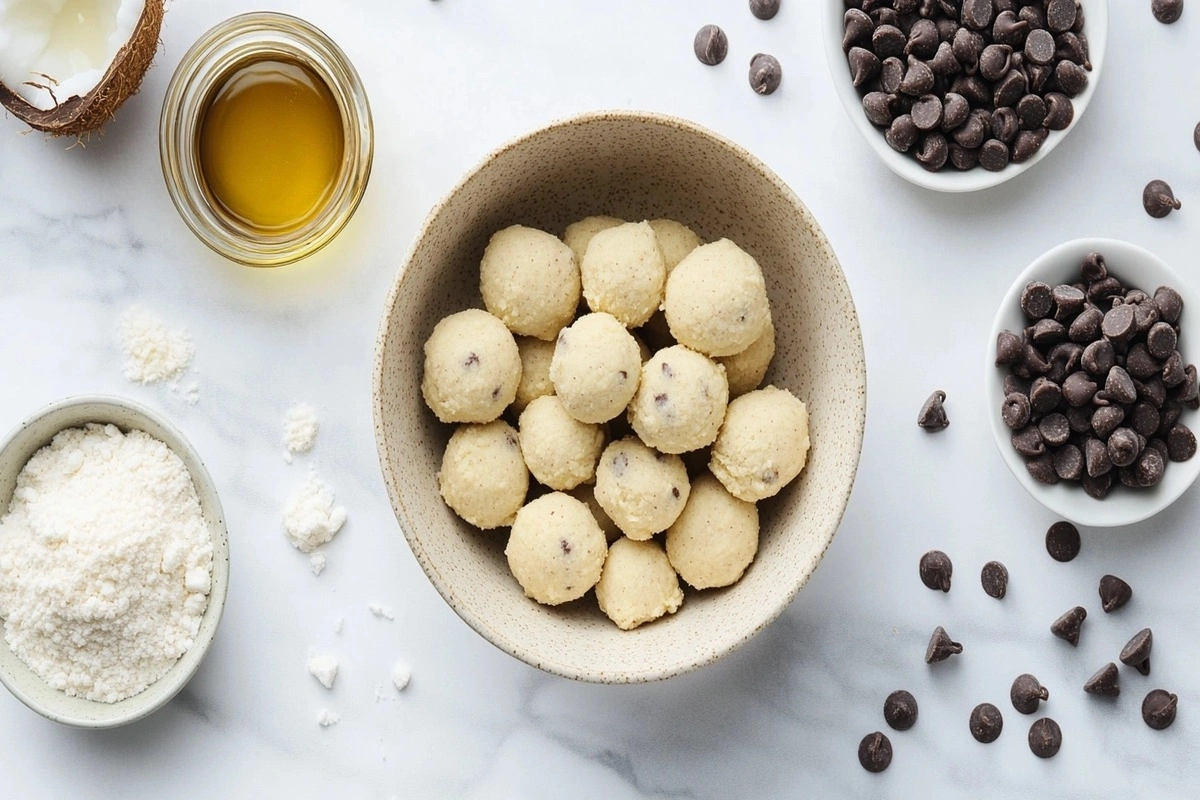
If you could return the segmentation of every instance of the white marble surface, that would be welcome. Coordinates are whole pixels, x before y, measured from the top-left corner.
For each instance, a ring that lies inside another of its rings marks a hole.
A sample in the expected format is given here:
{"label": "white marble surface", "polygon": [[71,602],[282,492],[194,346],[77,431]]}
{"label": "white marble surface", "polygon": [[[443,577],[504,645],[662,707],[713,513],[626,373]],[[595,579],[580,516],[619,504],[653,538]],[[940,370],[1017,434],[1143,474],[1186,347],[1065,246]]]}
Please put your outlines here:
{"label": "white marble surface", "polygon": [[[1070,565],[1050,561],[1040,540],[1052,517],[1020,490],[993,449],[980,377],[994,307],[1016,273],[1039,253],[1066,239],[1093,233],[1147,245],[1195,281],[1200,158],[1191,143],[1200,85],[1193,58],[1200,6],[1171,29],[1154,23],[1145,0],[1115,2],[1106,77],[1083,124],[1042,166],[982,196],[946,197],[911,188],[880,165],[850,125],[829,86],[814,0],[788,0],[773,23],[755,21],[740,0],[401,0],[276,0],[271,7],[308,17],[341,43],[361,70],[376,112],[376,167],[362,210],[332,247],[297,267],[258,272],[220,261],[193,238],[170,205],[158,170],[157,119],[166,81],[185,49],[206,27],[255,5],[237,0],[175,0],[166,18],[159,57],[142,91],[86,150],[24,134],[15,119],[0,121],[0,426],[7,428],[43,404],[73,393],[113,392],[165,410],[205,456],[224,500],[233,539],[232,589],[223,626],[208,660],[181,698],[149,720],[118,732],[86,733],[55,726],[0,692],[0,795],[9,798],[174,797],[728,798],[733,797],[1194,797],[1200,772],[1200,641],[1195,490],[1153,521],[1129,529],[1085,532],[1084,554]],[[604,107],[646,108],[687,116],[748,146],[790,183],[820,219],[845,267],[861,313],[869,365],[870,419],[857,486],[840,532],[814,580],[779,620],[744,648],[709,668],[659,684],[627,687],[586,686],[544,675],[494,649],[450,612],[420,571],[394,521],[376,463],[370,412],[371,348],[386,288],[427,209],[481,156],[508,138],[559,116]],[[200,403],[123,381],[113,328],[118,314],[136,302],[191,330]],[[280,507],[311,465],[335,487],[351,518],[329,550],[329,570],[318,579],[280,532]],[[1028,722],[1007,704],[1010,679],[1028,669],[1043,679],[1067,741],[1057,759],[1039,762],[1026,748]],[[855,761],[859,737],[882,726],[882,698],[899,686],[913,690],[922,708],[915,730],[892,734],[896,761],[884,775],[867,775]],[[1144,624],[1155,628],[1154,675],[1147,680],[1122,667],[1125,694],[1114,704],[1083,695],[1080,684]],[[281,415],[296,400],[316,405],[323,422],[315,453],[289,466],[281,457]],[[917,556],[935,545],[950,552],[959,570],[949,596],[924,590],[916,577]],[[1141,696],[1159,685],[1178,692],[1182,710],[1173,729],[1154,733],[1138,717]],[[783,89],[768,99],[750,93],[744,68],[754,51],[774,52],[785,66]],[[712,70],[691,56],[692,33],[710,20],[726,27],[732,43],[728,62]],[[1140,211],[1140,188],[1152,177],[1168,178],[1185,202],[1182,212],[1157,222]],[[995,745],[979,746],[966,731],[968,710],[986,699],[1005,709],[1007,730]],[[921,401],[936,386],[949,392],[950,430],[930,438],[912,424]],[[1105,571],[1121,573],[1136,589],[1133,603],[1110,617],[1099,613],[1095,585]],[[967,645],[964,657],[931,669],[921,659],[930,630],[939,623]],[[1075,603],[1091,611],[1077,652],[1048,634],[1048,623]],[[978,568],[997,557],[1012,571],[1010,597],[997,603],[979,590]],[[343,671],[329,693],[304,671],[312,648],[339,654]],[[413,664],[412,687],[398,695],[387,680],[397,657]],[[337,727],[318,729],[316,712],[326,706],[342,716]],[[394,606],[394,623],[370,615],[372,601]]]}

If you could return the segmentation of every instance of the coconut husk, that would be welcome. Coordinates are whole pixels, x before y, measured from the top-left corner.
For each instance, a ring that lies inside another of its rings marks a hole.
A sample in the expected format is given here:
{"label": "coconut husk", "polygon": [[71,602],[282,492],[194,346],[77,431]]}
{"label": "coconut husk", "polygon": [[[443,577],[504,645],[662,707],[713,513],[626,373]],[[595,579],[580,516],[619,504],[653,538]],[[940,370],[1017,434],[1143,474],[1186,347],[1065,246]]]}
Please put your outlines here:
{"label": "coconut husk", "polygon": [[60,101],[55,108],[48,110],[37,109],[0,82],[0,103],[11,113],[34,129],[56,136],[81,137],[101,127],[114,117],[116,109],[129,97],[137,92],[158,48],[160,31],[164,10],[163,0],[146,0],[143,12],[130,38],[117,53],[100,82],[85,96],[74,96]]}

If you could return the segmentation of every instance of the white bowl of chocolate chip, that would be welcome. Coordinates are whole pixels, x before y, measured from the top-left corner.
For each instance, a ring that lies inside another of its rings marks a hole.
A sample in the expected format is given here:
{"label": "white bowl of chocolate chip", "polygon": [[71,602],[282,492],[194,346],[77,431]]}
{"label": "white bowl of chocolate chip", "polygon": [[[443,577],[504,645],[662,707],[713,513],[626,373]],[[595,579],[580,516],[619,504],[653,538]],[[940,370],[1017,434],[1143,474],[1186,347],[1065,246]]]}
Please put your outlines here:
{"label": "white bowl of chocolate chip", "polygon": [[1000,11],[992,0],[956,0],[947,3],[928,0],[825,0],[824,38],[834,89],[868,145],[891,170],[916,185],[942,192],[975,192],[1013,179],[1046,157],[1080,121],[1098,85],[1107,48],[1108,0],[1038,0]]}
{"label": "white bowl of chocolate chip", "polygon": [[1038,258],[1016,279],[1001,303],[988,343],[986,378],[988,415],[1000,454],[1016,478],[1036,499],[1059,516],[1087,526],[1110,527],[1133,524],[1156,514],[1183,494],[1200,474],[1193,428],[1199,403],[1197,369],[1186,360],[1200,341],[1200,297],[1160,258],[1135,245],[1111,239],[1079,239],[1062,244]]}

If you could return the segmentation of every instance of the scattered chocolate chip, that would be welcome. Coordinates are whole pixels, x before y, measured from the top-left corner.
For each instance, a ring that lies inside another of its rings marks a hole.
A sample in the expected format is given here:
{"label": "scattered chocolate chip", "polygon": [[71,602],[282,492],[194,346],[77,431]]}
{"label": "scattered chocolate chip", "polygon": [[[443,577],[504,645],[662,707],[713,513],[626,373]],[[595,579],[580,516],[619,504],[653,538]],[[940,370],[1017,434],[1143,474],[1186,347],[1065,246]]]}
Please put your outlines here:
{"label": "scattered chocolate chip", "polygon": [[1087,615],[1086,608],[1077,606],[1064,613],[1050,625],[1050,630],[1055,636],[1068,642],[1074,646],[1078,645],[1082,625]]}
{"label": "scattered chocolate chip", "polygon": [[884,716],[889,726],[898,731],[903,731],[911,729],[917,720],[918,708],[915,698],[911,693],[905,690],[898,690],[891,693],[886,699],[884,705]]}
{"label": "scattered chocolate chip", "polygon": [[922,583],[928,588],[945,592],[950,591],[953,568],[951,560],[943,551],[933,550],[924,554],[919,561],[919,573]]}
{"label": "scattered chocolate chip", "polygon": [[918,425],[927,431],[936,432],[945,429],[950,424],[944,408],[944,403],[946,399],[946,393],[940,390],[935,390],[922,406],[918,418]]}
{"label": "scattered chocolate chip", "polygon": [[694,53],[698,60],[707,65],[714,66],[723,62],[728,52],[728,41],[725,33],[719,26],[708,24],[700,28],[694,39]]}
{"label": "scattered chocolate chip", "polygon": [[1079,553],[1081,549],[1081,539],[1078,529],[1072,523],[1065,521],[1059,521],[1049,527],[1045,539],[1047,551],[1054,560],[1061,562],[1068,562],[1074,559]]}
{"label": "scattered chocolate chip", "polygon": [[1161,730],[1170,726],[1176,718],[1178,700],[1177,695],[1161,689],[1154,689],[1149,692],[1143,701],[1141,710],[1143,719],[1148,726],[1156,730]]}
{"label": "scattered chocolate chip", "polygon": [[1099,594],[1104,612],[1109,613],[1125,605],[1132,598],[1132,590],[1128,583],[1116,576],[1107,573],[1100,579],[1099,588]]}
{"label": "scattered chocolate chip", "polygon": [[933,633],[926,652],[925,659],[927,664],[943,661],[951,656],[963,653],[963,646],[959,643],[952,641],[943,627],[939,625]]}
{"label": "scattered chocolate chip", "polygon": [[1176,199],[1170,186],[1162,180],[1152,180],[1146,185],[1142,196],[1143,206],[1147,214],[1155,218],[1162,218],[1168,216],[1172,211],[1181,209],[1181,202]]}
{"label": "scattered chocolate chip", "polygon": [[1192,431],[1182,424],[1175,424],[1168,433],[1166,442],[1170,460],[1177,462],[1187,461],[1195,455],[1197,447],[1196,438]]}
{"label": "scattered chocolate chip", "polygon": [[752,14],[757,18],[761,20],[769,20],[775,17],[779,10],[781,4],[780,0],[749,0],[749,7]]}
{"label": "scattered chocolate chip", "polygon": [[989,596],[998,599],[1005,598],[1009,578],[1007,568],[1001,563],[997,561],[988,561],[981,570],[981,581],[984,592]]}
{"label": "scattered chocolate chip", "polygon": [[1058,724],[1052,718],[1043,718],[1033,722],[1028,735],[1028,743],[1033,754],[1040,758],[1051,758],[1059,752],[1062,744],[1062,732]]}
{"label": "scattered chocolate chip", "polygon": [[1002,416],[1005,423],[1011,429],[1018,430],[1024,427],[1030,421],[1030,404],[1028,398],[1025,394],[1013,392],[1007,395],[1004,401],[1002,412]]}
{"label": "scattered chocolate chip", "polygon": [[1032,714],[1037,711],[1040,702],[1049,698],[1048,689],[1041,685],[1037,678],[1030,674],[1026,673],[1020,675],[1014,680],[1010,689],[1010,699],[1015,709],[1022,714]]}
{"label": "scattered chocolate chip", "polygon": [[1152,12],[1156,20],[1164,24],[1171,24],[1177,21],[1181,16],[1183,9],[1183,0],[1152,0],[1151,6]]}
{"label": "scattered chocolate chip", "polygon": [[1120,652],[1119,659],[1122,663],[1135,668],[1143,675],[1150,675],[1150,655],[1153,643],[1153,637],[1151,629],[1145,628],[1133,636]]}
{"label": "scattered chocolate chip", "polygon": [[1085,692],[1102,696],[1115,697],[1120,694],[1119,677],[1118,669],[1114,663],[1109,662],[1090,677],[1083,686]]}
{"label": "scattered chocolate chip", "polygon": [[[750,60],[749,81],[752,90],[761,95],[768,95],[774,93],[780,85],[782,80],[782,69],[778,60],[773,56],[766,54],[758,53]],[[876,57],[874,62],[877,74],[879,61]]]}
{"label": "scattered chocolate chip", "polygon": [[1003,726],[1003,719],[1001,711],[994,705],[990,703],[981,703],[974,708],[969,719],[969,727],[972,735],[978,742],[987,744],[996,741],[1002,732]]}
{"label": "scattered chocolate chip", "polygon": [[863,768],[872,773],[878,773],[887,769],[892,760],[893,752],[891,743],[887,736],[879,731],[867,735],[861,740],[858,750],[858,758]]}
{"label": "scattered chocolate chip", "polygon": [[997,335],[997,352],[995,362],[997,366],[1017,364],[1023,356],[1023,343],[1020,337],[1010,331],[1004,330]]}

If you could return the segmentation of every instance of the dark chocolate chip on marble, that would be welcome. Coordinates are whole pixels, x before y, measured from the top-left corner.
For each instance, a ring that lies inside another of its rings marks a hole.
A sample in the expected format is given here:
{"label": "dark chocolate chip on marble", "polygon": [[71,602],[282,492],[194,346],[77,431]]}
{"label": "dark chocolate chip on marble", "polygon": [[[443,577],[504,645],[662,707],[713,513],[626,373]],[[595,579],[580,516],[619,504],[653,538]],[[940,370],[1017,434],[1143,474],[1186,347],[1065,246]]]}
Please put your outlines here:
{"label": "dark chocolate chip on marble", "polygon": [[1036,457],[1045,453],[1046,449],[1036,425],[1027,425],[1026,427],[1014,433],[1011,438],[1014,449],[1021,455],[1028,458]]}
{"label": "dark chocolate chip on marble", "polygon": [[863,768],[872,773],[878,773],[886,770],[892,761],[893,751],[891,743],[887,736],[881,732],[877,731],[867,735],[861,740],[858,750],[858,758]]}
{"label": "dark chocolate chip on marble", "polygon": [[1145,186],[1142,197],[1143,206],[1147,214],[1155,218],[1162,218],[1168,216],[1172,211],[1180,209],[1182,204],[1174,195],[1172,188],[1165,182],[1161,180],[1152,180]]}
{"label": "dark chocolate chip on marble", "polygon": [[711,23],[700,28],[694,38],[694,53],[697,59],[706,65],[713,66],[720,64],[726,57],[728,50],[728,41],[725,32],[719,27]]}
{"label": "dark chocolate chip on marble", "polygon": [[1079,553],[1081,549],[1081,539],[1078,529],[1072,523],[1065,521],[1059,521],[1050,526],[1045,537],[1046,548],[1052,558],[1060,562],[1068,562],[1074,559]]}
{"label": "dark chocolate chip on marble", "polygon": [[1176,462],[1181,462],[1189,460],[1195,455],[1197,447],[1196,438],[1192,431],[1183,424],[1175,424],[1168,433],[1166,441],[1170,460]]}
{"label": "dark chocolate chip on marble", "polygon": [[1090,694],[1109,697],[1116,697],[1120,695],[1119,674],[1118,669],[1114,663],[1109,662],[1090,677],[1083,686],[1084,691]]}
{"label": "dark chocolate chip on marble", "polygon": [[945,592],[950,591],[953,569],[952,562],[945,552],[938,550],[931,550],[923,555],[919,561],[919,575],[922,583],[928,588]]}
{"label": "dark chocolate chip on marble", "polygon": [[883,711],[886,722],[895,730],[902,731],[911,729],[917,721],[918,713],[918,707],[915,697],[909,692],[905,690],[898,690],[893,692],[886,698]]}
{"label": "dark chocolate chip on marble", "polygon": [[1032,723],[1028,736],[1029,746],[1034,755],[1044,759],[1054,757],[1059,751],[1063,742],[1061,729],[1057,722],[1050,718],[1042,718]]}
{"label": "dark chocolate chip on marble", "polygon": [[997,561],[988,561],[981,570],[981,582],[983,590],[987,595],[996,599],[1002,599],[1006,596],[1009,574],[1005,565]]}
{"label": "dark chocolate chip on marble", "polygon": [[1183,0],[1152,0],[1151,7],[1153,15],[1158,22],[1165,24],[1172,24],[1180,19],[1183,9]]}
{"label": "dark chocolate chip on marble", "polygon": [[944,406],[946,395],[944,391],[936,390],[930,396],[923,405],[918,415],[918,425],[927,431],[932,432],[943,430],[950,424]]}
{"label": "dark chocolate chip on marble", "polygon": [[1067,96],[1059,92],[1049,92],[1044,97],[1047,109],[1044,125],[1051,130],[1063,130],[1069,127],[1074,118],[1074,108],[1073,101]]}
{"label": "dark chocolate chip on marble", "polygon": [[781,4],[781,0],[749,0],[749,7],[751,12],[757,19],[764,20],[769,20],[774,18],[780,9]]}
{"label": "dark chocolate chip on marble", "polygon": [[[759,95],[768,95],[774,93],[780,85],[782,80],[782,68],[779,61],[773,56],[768,54],[758,53],[751,58],[748,77],[751,88]],[[851,58],[851,67],[855,77],[855,86],[861,85],[859,78],[861,73],[857,70],[861,69],[871,73],[868,79],[877,76],[879,69],[879,59],[873,54],[859,48],[852,48],[851,55],[857,50],[861,50],[869,55],[869,59],[860,58],[858,68]]]}
{"label": "dark chocolate chip on marble", "polygon": [[1154,689],[1147,694],[1142,703],[1141,711],[1144,722],[1153,729],[1160,730],[1167,728],[1174,722],[1177,712],[1178,697],[1174,694],[1161,689]]}
{"label": "dark chocolate chip on marble", "polygon": [[1084,472],[1084,457],[1080,448],[1074,444],[1065,444],[1057,449],[1053,455],[1053,463],[1055,471],[1059,478],[1066,481],[1077,481],[1082,479]]}
{"label": "dark chocolate chip on marble", "polygon": [[969,728],[973,737],[979,742],[986,744],[996,741],[1002,732],[1003,726],[1003,717],[1000,709],[990,703],[983,703],[976,706],[971,713],[969,720]]}
{"label": "dark chocolate chip on marble", "polygon": [[934,631],[927,647],[925,658],[926,663],[930,664],[946,660],[953,655],[962,654],[963,646],[959,643],[953,641],[942,626],[937,626]]}
{"label": "dark chocolate chip on marble", "polygon": [[1153,635],[1151,629],[1145,628],[1134,635],[1120,652],[1119,659],[1123,664],[1133,667],[1142,675],[1150,675],[1150,656],[1153,645]]}
{"label": "dark chocolate chip on marble", "polygon": [[1018,676],[1013,682],[1010,689],[1010,699],[1015,709],[1022,714],[1034,714],[1038,709],[1041,701],[1048,700],[1049,696],[1048,689],[1040,684],[1037,678],[1031,674],[1026,673]]}
{"label": "dark chocolate chip on marble", "polygon": [[1063,614],[1052,623],[1050,627],[1052,634],[1074,646],[1078,646],[1082,625],[1087,615],[1086,609],[1081,606],[1076,606]]}

